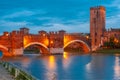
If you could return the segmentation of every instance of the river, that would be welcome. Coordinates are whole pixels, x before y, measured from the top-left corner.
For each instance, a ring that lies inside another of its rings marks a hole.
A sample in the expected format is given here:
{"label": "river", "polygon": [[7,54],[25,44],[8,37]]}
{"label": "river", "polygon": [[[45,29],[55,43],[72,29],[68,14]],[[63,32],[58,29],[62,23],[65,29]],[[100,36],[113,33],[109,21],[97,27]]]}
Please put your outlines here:
{"label": "river", "polygon": [[62,55],[52,55],[48,56],[32,55],[25,55],[21,57],[15,57],[11,59],[4,59],[6,60],[13,63],[18,66],[22,68],[34,76],[38,79],[43,80],[120,80],[120,56],[118,55],[109,55],[95,54],[93,55],[89,54],[73,55],[66,54]]}

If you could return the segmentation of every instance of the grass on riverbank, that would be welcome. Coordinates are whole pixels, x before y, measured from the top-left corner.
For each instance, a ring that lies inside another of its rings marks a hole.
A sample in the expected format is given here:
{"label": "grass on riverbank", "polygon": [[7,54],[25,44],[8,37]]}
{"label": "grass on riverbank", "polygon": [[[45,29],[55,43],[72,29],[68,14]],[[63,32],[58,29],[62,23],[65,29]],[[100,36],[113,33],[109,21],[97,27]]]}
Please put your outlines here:
{"label": "grass on riverbank", "polygon": [[120,49],[99,49],[101,50],[93,51],[93,53],[100,53],[113,54],[117,54],[115,53],[119,54],[118,53],[120,54]]}

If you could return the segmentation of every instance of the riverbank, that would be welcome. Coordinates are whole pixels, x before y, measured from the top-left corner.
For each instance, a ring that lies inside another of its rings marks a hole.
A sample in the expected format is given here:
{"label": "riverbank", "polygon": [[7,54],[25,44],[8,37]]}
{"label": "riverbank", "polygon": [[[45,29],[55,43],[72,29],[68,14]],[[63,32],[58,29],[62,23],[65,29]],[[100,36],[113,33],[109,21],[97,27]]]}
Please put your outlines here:
{"label": "riverbank", "polygon": [[120,49],[100,49],[96,51],[91,52],[94,53],[98,53],[111,54],[120,54]]}
{"label": "riverbank", "polygon": [[[15,65],[11,63],[7,62],[0,62],[0,65],[11,74],[14,79],[15,80],[38,80],[38,79],[34,77],[27,72],[21,68],[21,69]],[[3,80],[14,80],[12,79],[2,79]],[[1,79],[0,79],[0,80],[1,80]]]}
{"label": "riverbank", "polygon": [[14,80],[12,76],[13,75],[9,75],[11,74],[0,64],[0,80]]}

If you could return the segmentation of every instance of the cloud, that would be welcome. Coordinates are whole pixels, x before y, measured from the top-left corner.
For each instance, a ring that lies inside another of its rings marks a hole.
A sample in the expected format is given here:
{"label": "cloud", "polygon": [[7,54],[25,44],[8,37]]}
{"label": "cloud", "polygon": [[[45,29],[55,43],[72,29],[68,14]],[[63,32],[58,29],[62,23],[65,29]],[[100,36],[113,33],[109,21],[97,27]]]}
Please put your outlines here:
{"label": "cloud", "polygon": [[53,18],[51,17],[40,17],[36,19],[40,20],[51,20]]}
{"label": "cloud", "polygon": [[16,26],[16,28],[24,26],[26,26],[31,23],[25,21],[21,22],[15,22],[2,20],[1,22],[0,20],[0,26],[5,27],[13,28],[13,30]]}
{"label": "cloud", "polygon": [[120,9],[120,0],[114,0],[110,6],[113,7],[118,7],[116,8]]}
{"label": "cloud", "polygon": [[22,17],[27,16],[31,16],[35,14],[33,11],[23,10],[21,11],[13,12],[13,13],[3,16],[3,18],[11,18]]}
{"label": "cloud", "polygon": [[49,31],[53,31],[66,30],[68,32],[89,32],[89,23],[88,21],[84,22],[82,22],[78,19],[74,20],[76,19],[70,20],[64,19],[56,17],[39,17],[36,19],[40,20],[40,22],[43,20],[48,20],[50,21],[40,24],[36,25],[35,21],[31,22],[27,21],[18,21],[14,22],[16,21],[4,20],[0,21],[0,24],[1,26],[11,28],[11,30],[20,29],[18,28],[23,27],[26,26],[31,29],[29,30],[33,33],[37,33],[39,29],[40,30],[44,30],[48,32]]}
{"label": "cloud", "polygon": [[[109,3],[104,4],[106,8],[106,10],[108,10],[112,12],[110,13],[115,13],[120,12],[120,0],[113,0],[109,1],[111,3],[107,4]],[[110,14],[109,12],[108,14]]]}
{"label": "cloud", "polygon": [[[44,30],[48,32],[51,31],[55,31],[64,30],[68,32],[89,32],[89,22],[86,22],[82,23],[70,24],[56,23],[48,23],[43,25],[45,26],[29,26],[32,33],[37,32],[39,30]],[[47,26],[47,27],[46,28],[46,26]]]}
{"label": "cloud", "polygon": [[120,0],[112,0],[114,1],[110,1],[109,0],[110,4],[106,3],[108,4],[104,4],[106,7],[106,17],[107,15],[106,20],[106,26],[107,30],[109,28],[119,28],[120,26],[119,27],[120,15]]}
{"label": "cloud", "polygon": [[[61,1],[56,4],[56,0],[55,2],[50,1],[50,3],[47,3],[48,4],[46,7],[46,2],[47,1],[43,1],[45,4],[45,5],[40,1],[37,2],[41,3],[42,4],[38,6],[37,7],[36,4],[32,4],[30,3],[25,5],[25,4],[12,10],[8,10],[8,12],[2,17],[1,18],[0,25],[3,26],[13,29],[17,29],[23,26],[28,26],[28,28],[30,28],[32,33],[36,33],[39,30],[53,31],[57,31],[62,29],[67,31],[68,32],[89,32],[89,21],[87,21],[89,17],[85,14],[89,14],[88,6],[85,6],[84,4],[89,1],[85,0],[87,1],[78,1],[80,0],[72,1],[68,0],[66,1],[62,0],[62,3]],[[83,6],[81,7],[82,4]],[[36,6],[32,6],[34,5]],[[34,3],[34,0],[33,1]],[[54,4],[56,5],[53,5]]]}
{"label": "cloud", "polygon": [[120,14],[118,14],[116,15],[107,17],[106,24],[108,29],[109,28],[119,28],[120,26],[119,22],[120,20]]}
{"label": "cloud", "polygon": [[107,12],[106,22],[106,26],[107,30],[109,28],[119,28],[120,27],[119,23],[120,19],[120,0],[114,0],[110,3],[112,4],[106,4],[107,10],[106,8]]}

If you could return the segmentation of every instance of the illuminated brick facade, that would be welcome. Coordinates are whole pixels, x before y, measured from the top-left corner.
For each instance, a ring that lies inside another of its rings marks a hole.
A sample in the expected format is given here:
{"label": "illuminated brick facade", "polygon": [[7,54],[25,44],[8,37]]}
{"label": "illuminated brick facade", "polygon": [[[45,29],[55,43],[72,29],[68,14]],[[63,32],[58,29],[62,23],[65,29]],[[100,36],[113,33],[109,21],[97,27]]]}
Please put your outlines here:
{"label": "illuminated brick facade", "polygon": [[84,35],[80,34],[74,34],[76,33],[71,34],[67,33],[63,30],[58,31],[56,32],[52,32],[54,31],[47,33],[47,32],[42,30],[37,33],[39,34],[33,34],[29,33],[29,29],[27,28],[20,28],[20,30],[16,31],[16,30],[9,33],[10,32],[4,32],[3,35],[0,36],[0,50],[3,51],[3,52],[5,56],[9,56],[22,55],[24,50],[24,49],[32,45],[36,45],[35,44],[39,45],[40,51],[41,49],[42,54],[47,54],[51,53],[49,54],[58,53],[62,53],[64,52],[64,48],[70,44],[76,42],[78,42],[83,45],[81,46],[84,50],[85,52],[89,52],[90,50],[90,46],[89,42],[90,42],[89,38]]}
{"label": "illuminated brick facade", "polygon": [[103,37],[105,30],[105,14],[106,16],[105,11],[106,13],[105,7],[101,6],[97,6],[99,7],[91,7],[90,10],[90,30],[91,42],[91,46],[92,50],[96,50],[97,48],[101,46],[101,38]]}
{"label": "illuminated brick facade", "polygon": [[115,42],[120,42],[120,28],[110,28],[112,29],[108,29],[108,30],[104,32],[103,43],[105,42],[109,42],[110,40],[110,38],[114,38]]}

